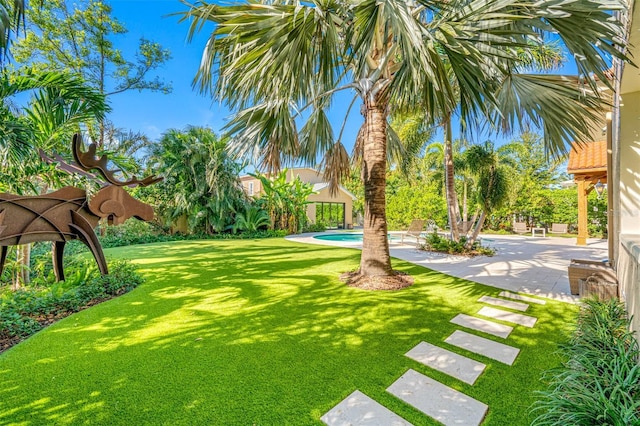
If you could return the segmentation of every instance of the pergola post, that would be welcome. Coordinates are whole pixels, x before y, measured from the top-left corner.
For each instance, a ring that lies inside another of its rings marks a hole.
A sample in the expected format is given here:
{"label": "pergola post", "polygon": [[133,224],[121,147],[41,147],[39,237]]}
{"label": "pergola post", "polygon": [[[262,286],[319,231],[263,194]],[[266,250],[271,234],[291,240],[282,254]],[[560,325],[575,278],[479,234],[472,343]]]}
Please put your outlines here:
{"label": "pergola post", "polygon": [[589,185],[591,183],[583,179],[577,180],[578,190],[578,230],[577,245],[582,246],[587,245],[588,231],[588,201]]}

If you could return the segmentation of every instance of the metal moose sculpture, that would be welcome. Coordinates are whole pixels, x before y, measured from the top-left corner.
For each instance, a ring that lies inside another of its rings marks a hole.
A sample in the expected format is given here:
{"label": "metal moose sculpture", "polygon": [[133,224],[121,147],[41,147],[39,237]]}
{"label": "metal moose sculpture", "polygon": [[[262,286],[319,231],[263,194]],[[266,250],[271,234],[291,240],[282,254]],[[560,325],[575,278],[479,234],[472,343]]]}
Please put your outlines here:
{"label": "metal moose sculpture", "polygon": [[74,187],[66,187],[48,194],[36,196],[21,196],[13,194],[0,193],[0,276],[3,270],[7,254],[7,246],[26,244],[38,241],[53,241],[53,265],[57,280],[64,280],[63,261],[64,248],[67,241],[77,239],[87,245],[94,257],[102,275],[108,274],[107,263],[94,229],[103,217],[110,224],[121,224],[131,216],[146,221],[153,220],[153,207],[131,197],[121,186],[146,186],[162,180],[152,175],[139,181],[135,176],[127,181],[120,181],[114,176],[118,171],[108,170],[107,165],[108,159],[104,155],[99,158],[95,156],[96,148],[95,144],[91,144],[86,152],[82,152],[81,137],[77,133],[73,138],[73,154],[77,165],[66,164],[60,156],[55,156],[55,160],[65,172],[96,170],[108,183],[89,199],[85,190]]}

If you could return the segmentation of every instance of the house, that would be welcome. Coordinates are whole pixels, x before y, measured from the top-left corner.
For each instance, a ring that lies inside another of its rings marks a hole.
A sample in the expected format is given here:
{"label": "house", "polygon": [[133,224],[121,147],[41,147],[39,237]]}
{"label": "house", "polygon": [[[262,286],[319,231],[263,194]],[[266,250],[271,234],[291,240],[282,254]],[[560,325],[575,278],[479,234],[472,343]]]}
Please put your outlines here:
{"label": "house", "polygon": [[[308,197],[307,215],[310,223],[324,223],[328,228],[349,229],[353,227],[353,201],[357,198],[343,187],[339,186],[338,193],[332,196],[329,190],[329,183],[324,181],[321,173],[314,169],[310,168],[292,168],[287,171],[287,182],[293,181],[298,176],[303,182],[312,184],[314,193]],[[246,192],[249,196],[258,197],[263,193],[263,189],[260,180],[250,175],[240,176],[240,180]]]}
{"label": "house", "polygon": [[[612,245],[610,249],[610,257],[615,262],[620,288],[620,297],[626,304],[629,314],[633,317],[632,328],[640,334],[640,68],[630,64],[618,64],[616,71],[618,94],[612,114],[611,137],[612,142],[611,149],[612,162],[611,162],[609,183],[612,195],[610,217],[613,226]],[[636,63],[640,57],[640,7],[631,0],[629,12],[629,55]]]}

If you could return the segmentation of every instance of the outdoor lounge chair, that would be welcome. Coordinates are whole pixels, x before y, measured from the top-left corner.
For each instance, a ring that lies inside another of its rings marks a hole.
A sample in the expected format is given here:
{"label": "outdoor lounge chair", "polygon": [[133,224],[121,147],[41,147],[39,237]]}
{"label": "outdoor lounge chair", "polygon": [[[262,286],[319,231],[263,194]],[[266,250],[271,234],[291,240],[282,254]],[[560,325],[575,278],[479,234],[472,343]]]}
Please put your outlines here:
{"label": "outdoor lounge chair", "polygon": [[434,220],[431,219],[426,221],[426,233],[430,234],[435,233],[437,233],[438,229],[439,229]]}
{"label": "outdoor lounge chair", "polygon": [[417,243],[420,244],[420,239],[424,239],[424,236],[422,234],[424,231],[426,220],[414,219],[411,223],[407,231],[401,234],[401,243],[403,243],[405,237],[415,238]]}
{"label": "outdoor lounge chair", "polygon": [[547,231],[553,234],[555,233],[560,234],[564,234],[568,233],[568,226],[567,224],[563,224],[553,223],[551,228]]}
{"label": "outdoor lounge chair", "polygon": [[514,222],[513,229],[513,231],[519,234],[522,234],[527,233],[531,231],[530,229],[525,222]]}

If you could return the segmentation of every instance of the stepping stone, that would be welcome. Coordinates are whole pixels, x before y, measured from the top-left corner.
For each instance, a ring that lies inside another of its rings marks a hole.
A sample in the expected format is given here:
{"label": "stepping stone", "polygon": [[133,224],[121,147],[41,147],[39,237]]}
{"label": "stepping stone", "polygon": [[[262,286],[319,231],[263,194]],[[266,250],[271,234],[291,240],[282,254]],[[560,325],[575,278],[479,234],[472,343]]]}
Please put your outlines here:
{"label": "stepping stone", "polygon": [[516,348],[462,331],[456,330],[453,334],[448,337],[445,342],[458,347],[487,357],[509,365],[513,364],[520,350]]}
{"label": "stepping stone", "polygon": [[539,299],[529,297],[509,292],[510,291],[502,291],[499,295],[499,296],[528,302],[543,305],[547,304],[546,303],[546,301]]}
{"label": "stepping stone", "polygon": [[473,385],[485,368],[485,364],[479,362],[439,347],[425,342],[422,342],[405,354],[406,356],[434,369],[442,372],[458,379],[468,384]]}
{"label": "stepping stone", "polygon": [[413,426],[408,422],[361,392],[356,390],[319,419],[329,426],[366,425],[376,426],[381,425],[404,426]]}
{"label": "stepping stone", "polygon": [[486,414],[488,406],[464,394],[430,378],[410,369],[387,389],[388,392],[445,425],[464,425],[475,426],[480,425]]}
{"label": "stepping stone", "polygon": [[525,326],[531,328],[536,324],[537,318],[525,315],[502,310],[490,307],[482,307],[478,313],[480,315],[513,323]]}
{"label": "stepping stone", "polygon": [[464,327],[489,334],[506,339],[513,330],[513,327],[507,325],[496,323],[492,321],[471,316],[464,314],[459,314],[450,321],[450,322]]}
{"label": "stepping stone", "polygon": [[515,310],[524,311],[528,309],[529,305],[524,303],[487,296],[483,296],[477,301]]}

